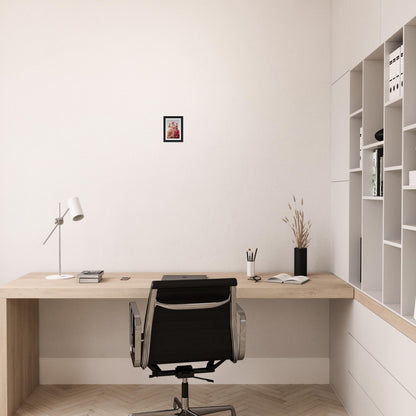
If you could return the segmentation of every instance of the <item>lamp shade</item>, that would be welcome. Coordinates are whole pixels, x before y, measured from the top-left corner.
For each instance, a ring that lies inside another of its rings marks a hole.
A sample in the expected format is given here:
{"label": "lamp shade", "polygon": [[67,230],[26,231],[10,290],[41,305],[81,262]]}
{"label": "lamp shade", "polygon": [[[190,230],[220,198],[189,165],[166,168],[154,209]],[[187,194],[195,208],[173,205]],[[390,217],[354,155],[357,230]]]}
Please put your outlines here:
{"label": "lamp shade", "polygon": [[69,213],[73,221],[78,221],[83,219],[84,215],[81,207],[80,202],[78,197],[74,197],[68,200]]}

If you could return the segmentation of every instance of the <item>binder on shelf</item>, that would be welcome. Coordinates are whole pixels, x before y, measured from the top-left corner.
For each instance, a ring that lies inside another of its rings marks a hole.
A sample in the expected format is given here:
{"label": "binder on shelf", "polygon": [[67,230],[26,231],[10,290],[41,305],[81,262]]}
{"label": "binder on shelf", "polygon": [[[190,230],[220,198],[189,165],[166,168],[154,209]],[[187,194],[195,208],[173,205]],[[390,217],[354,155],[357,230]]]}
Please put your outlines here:
{"label": "binder on shelf", "polygon": [[389,86],[388,84],[389,90],[389,100],[392,100],[393,94],[393,84],[394,72],[393,67],[394,57],[394,53],[390,53],[389,56]]}
{"label": "binder on shelf", "polygon": [[389,100],[392,100],[400,98],[400,59],[401,47],[399,47],[395,50],[389,54]]}
{"label": "binder on shelf", "polygon": [[398,47],[395,51],[395,76],[394,81],[395,79],[394,86],[396,89],[396,93],[395,98],[399,98],[400,96],[400,47]]}
{"label": "binder on shelf", "polygon": [[402,98],[403,94],[404,78],[404,47],[405,46],[401,45],[400,50],[400,95]]}

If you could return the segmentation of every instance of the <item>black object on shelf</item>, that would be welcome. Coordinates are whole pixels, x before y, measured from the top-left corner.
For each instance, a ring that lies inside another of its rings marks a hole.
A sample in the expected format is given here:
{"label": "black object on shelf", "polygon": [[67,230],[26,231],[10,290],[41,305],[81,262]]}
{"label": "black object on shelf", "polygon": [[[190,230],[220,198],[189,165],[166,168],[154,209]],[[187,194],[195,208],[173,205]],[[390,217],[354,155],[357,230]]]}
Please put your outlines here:
{"label": "black object on shelf", "polygon": [[294,248],[294,275],[297,276],[301,275],[302,276],[307,276],[307,248],[296,248],[298,247]]}
{"label": "black object on shelf", "polygon": [[383,176],[384,172],[384,167],[383,163],[384,159],[384,155],[383,148],[376,149],[377,155],[377,196],[383,196],[383,184],[384,180]]}
{"label": "black object on shelf", "polygon": [[378,141],[383,141],[384,139],[384,129],[381,129],[375,133],[375,139]]}

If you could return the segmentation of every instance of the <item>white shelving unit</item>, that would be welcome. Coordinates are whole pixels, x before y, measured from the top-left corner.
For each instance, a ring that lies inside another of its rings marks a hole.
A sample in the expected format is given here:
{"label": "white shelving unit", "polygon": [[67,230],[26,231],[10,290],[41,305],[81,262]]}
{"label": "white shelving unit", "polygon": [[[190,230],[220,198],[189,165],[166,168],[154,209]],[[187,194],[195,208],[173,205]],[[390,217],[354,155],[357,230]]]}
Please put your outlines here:
{"label": "white shelving unit", "polygon": [[[416,170],[416,18],[393,35],[382,45],[350,71],[350,154],[349,179],[350,195],[349,206],[350,210],[349,237],[349,282],[386,307],[416,325],[413,317],[416,295],[416,186],[409,186],[409,171]],[[404,84],[401,97],[389,100],[389,54],[402,44],[404,45]],[[383,196],[372,196],[372,153],[379,148],[383,148],[384,165],[383,180]],[[385,140],[376,142],[375,133],[383,127]],[[359,134],[361,126],[363,130],[363,145],[361,150]],[[362,160],[360,164],[360,149],[362,156]]]}

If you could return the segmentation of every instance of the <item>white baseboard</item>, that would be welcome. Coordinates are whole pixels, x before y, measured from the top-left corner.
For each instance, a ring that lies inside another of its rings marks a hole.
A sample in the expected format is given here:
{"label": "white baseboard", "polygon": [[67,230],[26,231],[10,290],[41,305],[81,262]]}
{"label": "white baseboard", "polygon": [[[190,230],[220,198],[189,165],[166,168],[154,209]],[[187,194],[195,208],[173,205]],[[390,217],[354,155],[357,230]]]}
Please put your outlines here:
{"label": "white baseboard", "polygon": [[[329,358],[305,358],[248,358],[235,364],[228,362],[224,363],[215,373],[202,375],[214,379],[217,384],[329,384]],[[40,358],[40,384],[146,384],[150,383],[159,384],[174,384],[178,382],[174,377],[163,377],[148,379],[150,371],[132,367],[130,359],[126,358]]]}

